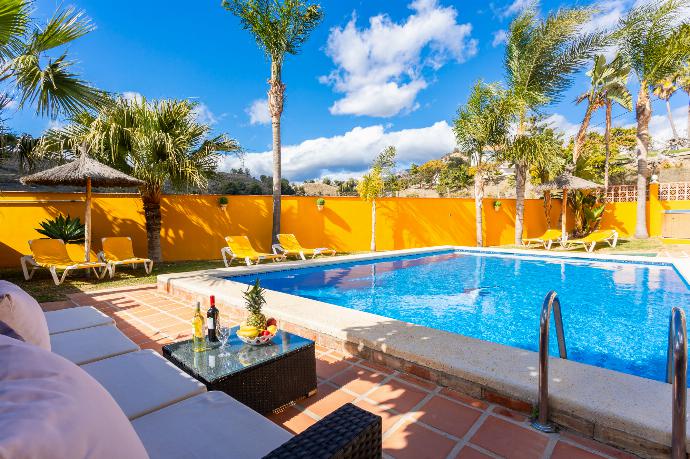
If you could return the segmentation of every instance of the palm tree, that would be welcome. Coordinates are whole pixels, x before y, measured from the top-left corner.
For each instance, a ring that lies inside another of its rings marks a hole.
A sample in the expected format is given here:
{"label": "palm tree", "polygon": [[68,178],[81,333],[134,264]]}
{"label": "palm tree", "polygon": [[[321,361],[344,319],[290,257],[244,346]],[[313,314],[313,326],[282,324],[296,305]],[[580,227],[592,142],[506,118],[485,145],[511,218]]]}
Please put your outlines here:
{"label": "palm tree", "polygon": [[313,30],[317,27],[323,17],[322,8],[317,4],[310,4],[304,0],[222,0],[222,6],[239,18],[244,29],[249,30],[260,47],[271,61],[271,74],[269,82],[268,103],[272,121],[273,149],[273,212],[272,235],[273,242],[277,243],[277,235],[280,231],[281,195],[281,117],[283,110],[285,86],[282,81],[282,67],[286,54],[296,55]]}
{"label": "palm tree", "polygon": [[74,62],[69,60],[66,51],[59,51],[56,58],[49,54],[63,47],[94,30],[94,25],[83,13],[72,8],[56,11],[52,18],[43,26],[39,26],[30,16],[32,5],[31,0],[3,0],[0,6],[0,83],[7,84],[18,91],[20,107],[30,104],[35,105],[37,114],[55,117],[59,115],[72,115],[83,110],[100,106],[106,98],[103,92],[96,89],[78,77],[72,70]]}
{"label": "palm tree", "polygon": [[160,204],[164,185],[169,184],[176,188],[205,188],[208,178],[215,170],[219,152],[239,152],[238,143],[225,135],[209,137],[210,126],[197,122],[195,111],[196,104],[186,100],[164,100],[149,102],[145,100],[127,100],[120,98],[105,106],[96,116],[86,113],[73,117],[70,124],[62,128],[48,130],[37,148],[43,153],[70,151],[74,152],[81,145],[88,147],[90,155],[116,168],[145,182],[139,191],[143,202],[148,245],[148,257],[156,261],[162,261],[160,244],[161,214]]}
{"label": "palm tree", "polygon": [[368,173],[364,175],[357,185],[357,192],[360,197],[361,198],[371,203],[371,219],[372,223],[371,230],[371,236],[370,251],[376,251],[376,199],[384,195],[384,180],[383,180],[380,166],[375,164]]}
{"label": "palm tree", "polygon": [[670,97],[678,90],[674,83],[674,78],[667,78],[655,85],[653,89],[653,94],[660,99],[665,101],[667,115],[673,135],[671,142],[673,144],[677,143],[679,137],[673,118],[670,103]]}
{"label": "palm tree", "polygon": [[690,144],[690,63],[686,63],[682,67],[677,73],[675,78],[676,82],[681,89],[689,96],[688,107],[687,121],[686,144]]}
{"label": "palm tree", "polygon": [[574,141],[572,164],[577,164],[581,149],[584,144],[592,114],[598,109],[604,107],[606,108],[606,130],[607,148],[605,166],[605,187],[608,188],[608,170],[612,105],[615,102],[629,110],[632,108],[632,102],[631,95],[626,86],[628,76],[630,72],[630,65],[623,58],[618,53],[611,62],[607,64],[605,55],[599,55],[595,57],[593,68],[586,73],[590,78],[590,90],[578,96],[577,103],[587,100],[588,105],[582,122]]}
{"label": "palm tree", "polygon": [[508,86],[516,108],[517,122],[517,136],[512,144],[515,148],[506,152],[508,158],[514,163],[516,178],[516,209],[515,244],[521,244],[523,228],[525,188],[528,168],[540,156],[535,152],[530,152],[526,147],[532,143],[529,139],[522,140],[526,133],[528,113],[556,101],[562,93],[571,84],[572,76],[607,40],[603,33],[581,34],[581,26],[591,18],[592,10],[583,8],[565,9],[550,14],[544,20],[540,20],[534,8],[529,8],[512,22],[508,36],[504,61]]}
{"label": "palm tree", "polygon": [[483,246],[483,234],[482,203],[487,169],[491,168],[491,164],[485,163],[486,155],[492,153],[496,158],[496,148],[503,144],[508,133],[510,114],[504,92],[497,84],[486,84],[477,80],[466,103],[458,111],[458,115],[454,122],[454,131],[460,154],[474,167],[474,184],[476,236],[477,246]]}
{"label": "palm tree", "polygon": [[651,87],[672,76],[678,71],[681,64],[690,58],[690,24],[686,22],[679,24],[678,18],[683,16],[684,9],[689,5],[688,0],[666,0],[662,2],[646,3],[631,9],[621,21],[621,29],[616,35],[620,42],[620,48],[623,55],[631,64],[632,69],[640,83],[636,104],[637,138],[636,152],[637,160],[637,208],[635,238],[648,238],[646,219],[647,156],[650,143],[649,124],[652,114],[652,109],[649,92]]}

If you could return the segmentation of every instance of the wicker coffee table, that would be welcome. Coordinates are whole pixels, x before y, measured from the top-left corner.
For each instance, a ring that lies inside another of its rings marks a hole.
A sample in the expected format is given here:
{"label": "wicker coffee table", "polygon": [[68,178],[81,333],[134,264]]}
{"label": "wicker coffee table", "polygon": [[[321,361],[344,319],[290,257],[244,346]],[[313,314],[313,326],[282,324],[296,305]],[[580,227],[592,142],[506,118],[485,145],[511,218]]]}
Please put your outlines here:
{"label": "wicker coffee table", "polygon": [[[313,341],[280,330],[269,344],[261,346],[252,346],[241,342],[235,333],[238,327],[231,329],[228,345],[222,349],[216,343],[204,352],[193,353],[191,339],[163,346],[163,355],[175,365],[201,382],[210,390],[222,391],[258,412],[266,414],[295,401],[315,394],[317,386],[316,371],[315,346]],[[230,355],[221,356],[222,352]]]}

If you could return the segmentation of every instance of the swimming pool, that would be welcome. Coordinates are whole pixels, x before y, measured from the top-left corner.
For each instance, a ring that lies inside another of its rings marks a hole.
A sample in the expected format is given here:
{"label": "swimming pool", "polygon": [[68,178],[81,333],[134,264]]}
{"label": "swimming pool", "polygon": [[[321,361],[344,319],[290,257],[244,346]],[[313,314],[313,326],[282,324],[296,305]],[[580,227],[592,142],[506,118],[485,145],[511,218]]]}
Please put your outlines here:
{"label": "swimming pool", "polygon": [[[677,305],[686,309],[690,298],[690,289],[672,266],[663,264],[626,263],[581,259],[451,251],[446,253],[425,254],[350,263],[335,264],[233,277],[232,280],[249,284],[258,276],[265,288],[497,343],[534,351],[538,349],[539,315],[544,297],[549,290],[556,290],[560,297],[569,359],[588,364],[661,381],[665,379],[668,316],[671,307]],[[556,336],[552,335],[550,354],[557,355]]]}

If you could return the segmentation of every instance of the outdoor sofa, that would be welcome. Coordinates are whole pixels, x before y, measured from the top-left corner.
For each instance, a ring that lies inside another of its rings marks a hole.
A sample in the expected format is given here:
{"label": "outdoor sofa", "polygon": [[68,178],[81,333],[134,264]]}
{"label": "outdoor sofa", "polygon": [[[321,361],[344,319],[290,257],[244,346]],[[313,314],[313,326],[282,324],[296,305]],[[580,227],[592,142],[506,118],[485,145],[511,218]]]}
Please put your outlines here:
{"label": "outdoor sofa", "polygon": [[[22,352],[37,354],[66,366],[80,378],[93,378],[95,385],[106,391],[121,411],[117,415],[127,419],[150,458],[283,458],[381,458],[381,418],[351,404],[345,405],[298,435],[294,435],[222,392],[207,391],[204,385],[180,370],[154,351],[142,350],[117,329],[109,317],[92,307],[72,308],[43,314],[35,301],[19,288],[5,281],[0,281],[0,360],[21,365],[22,359],[16,359]],[[45,321],[46,337],[41,337],[32,330],[25,332],[29,339],[12,328],[12,322],[20,328],[39,321],[28,322],[16,317],[29,297],[34,302],[25,309],[37,309]],[[13,377],[0,370],[0,426],[8,408],[16,408],[17,397],[11,391],[17,385]],[[18,444],[14,431],[0,435],[0,452]],[[88,413],[92,406],[78,406],[79,400],[74,400],[73,413]],[[31,409],[22,408],[21,413],[36,413],[46,407],[37,405]],[[43,438],[38,425],[35,432],[27,434],[27,438]],[[42,445],[31,444],[31,451]]]}

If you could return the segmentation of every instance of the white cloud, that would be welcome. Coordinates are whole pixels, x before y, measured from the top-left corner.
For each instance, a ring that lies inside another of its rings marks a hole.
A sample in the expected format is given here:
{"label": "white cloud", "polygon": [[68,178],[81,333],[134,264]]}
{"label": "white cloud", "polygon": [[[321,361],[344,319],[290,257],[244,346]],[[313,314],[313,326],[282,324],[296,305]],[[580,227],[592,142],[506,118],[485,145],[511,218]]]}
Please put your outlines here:
{"label": "white cloud", "polygon": [[[422,163],[430,159],[436,159],[452,151],[456,144],[452,128],[444,121],[440,121],[428,127],[393,131],[388,131],[381,125],[365,127],[357,127],[341,135],[307,140],[297,145],[285,145],[282,149],[282,167],[283,175],[290,180],[296,181],[327,176],[332,177],[359,176],[367,170],[375,156],[388,145],[393,145],[397,148],[399,167],[408,167],[411,162]],[[272,168],[272,151],[257,153],[251,153],[244,156],[243,163],[255,175],[265,174],[270,176]],[[240,167],[241,160],[233,157],[224,157],[220,166],[221,170]]]}
{"label": "white cloud", "polygon": [[128,101],[135,101],[139,102],[143,100],[144,96],[141,93],[132,91],[126,91],[121,94],[122,98]]}
{"label": "white cloud", "polygon": [[211,111],[207,105],[203,103],[199,103],[193,110],[193,113],[196,118],[197,122],[202,124],[213,125],[218,122],[218,117]]}
{"label": "white cloud", "polygon": [[564,134],[564,141],[567,143],[571,137],[574,137],[579,129],[580,125],[575,123],[570,122],[564,115],[558,114],[552,114],[544,120],[544,123],[551,128]]}
{"label": "white cloud", "polygon": [[[649,133],[652,139],[653,148],[658,149],[666,147],[667,143],[673,136],[672,130],[670,125],[665,106],[661,104],[653,106],[655,113],[651,118],[649,125]],[[672,116],[674,120],[674,124],[680,138],[687,138],[687,121],[688,111],[687,106],[683,105],[672,109]],[[636,126],[635,122],[624,126],[627,128]]]}
{"label": "white cloud", "polygon": [[513,0],[510,4],[505,7],[501,12],[501,16],[507,17],[519,14],[532,5],[535,2],[532,0]]}
{"label": "white cloud", "polygon": [[492,47],[496,47],[502,44],[507,42],[508,35],[506,30],[502,29],[499,29],[493,33]]}
{"label": "white cloud", "polygon": [[450,60],[462,62],[476,53],[477,41],[471,38],[472,24],[458,24],[456,8],[439,6],[436,0],[416,0],[408,5],[414,11],[403,23],[396,23],[389,16],[382,14],[369,18],[369,27],[358,29],[355,14],[345,26],[331,29],[326,52],[337,67],[329,75],[319,78],[322,83],[331,84],[337,92],[344,93],[344,97],[329,107],[332,114],[366,115],[384,117],[393,116],[403,111],[414,111],[418,106],[415,100],[418,93],[428,85],[423,72],[437,70]]}
{"label": "white cloud", "polygon": [[261,124],[267,124],[271,122],[271,118],[268,106],[268,101],[265,99],[258,99],[253,101],[251,105],[244,110],[250,116],[250,125]]}

